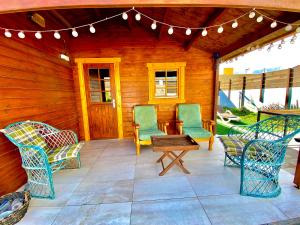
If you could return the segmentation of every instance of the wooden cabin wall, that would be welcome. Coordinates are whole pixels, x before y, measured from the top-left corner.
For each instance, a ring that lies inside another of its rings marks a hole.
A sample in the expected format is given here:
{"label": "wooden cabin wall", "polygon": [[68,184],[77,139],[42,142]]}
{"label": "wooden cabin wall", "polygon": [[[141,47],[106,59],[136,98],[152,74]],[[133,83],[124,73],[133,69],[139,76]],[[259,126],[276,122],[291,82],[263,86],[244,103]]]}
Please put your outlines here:
{"label": "wooden cabin wall", "polygon": [[[178,62],[186,62],[185,93],[185,98],[187,103],[200,103],[203,108],[203,119],[211,119],[213,111],[213,69],[212,54],[192,47],[189,51],[185,51],[181,44],[166,35],[162,35],[159,39],[154,33],[148,32],[138,25],[129,29],[124,26],[110,26],[98,28],[96,34],[80,34],[78,38],[74,38],[70,40],[70,51],[73,58],[95,57],[100,58],[108,58],[121,57],[120,70],[123,121],[123,129],[125,138],[133,136],[132,121],[132,107],[137,104],[147,104],[149,99],[148,92],[148,74],[147,63]],[[175,132],[175,104],[161,104],[159,107],[158,119],[171,122],[169,130],[170,134]],[[77,68],[74,64],[74,73],[75,87],[79,114],[81,111],[80,98],[78,84]],[[83,137],[83,129],[80,129],[81,137]],[[80,117],[80,126],[82,127],[81,115]]]}
{"label": "wooden cabin wall", "polygon": [[[15,38],[7,39],[1,33],[0,38],[0,129],[14,122],[28,120],[33,120],[42,121],[61,129],[71,129],[78,132],[78,118],[75,99],[71,64],[60,59],[59,54],[63,48],[62,40],[58,41],[51,36],[44,36],[42,40],[36,40],[32,35],[27,35],[24,40],[17,39],[17,33],[13,33]],[[26,182],[27,177],[21,166],[21,160],[18,149],[1,133],[0,136],[0,195],[14,191]],[[24,20],[18,20],[18,18],[8,17],[0,16],[1,25],[6,24],[11,27],[19,25]]]}

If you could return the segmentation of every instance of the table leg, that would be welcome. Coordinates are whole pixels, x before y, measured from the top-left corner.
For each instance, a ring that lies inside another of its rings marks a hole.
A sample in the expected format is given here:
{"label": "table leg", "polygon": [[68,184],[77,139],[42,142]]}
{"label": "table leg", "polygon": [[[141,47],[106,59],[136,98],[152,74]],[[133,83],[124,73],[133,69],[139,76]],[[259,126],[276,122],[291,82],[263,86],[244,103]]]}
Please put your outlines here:
{"label": "table leg", "polygon": [[[176,164],[181,168],[184,172],[189,174],[190,172],[184,167],[180,161],[180,159],[189,151],[182,151],[168,166],[164,169],[163,170],[159,175],[162,176],[172,167]],[[168,152],[166,152],[166,156],[169,156],[170,153]]]}
{"label": "table leg", "polygon": [[165,152],[156,162],[158,163],[162,161],[167,155],[167,152]]}

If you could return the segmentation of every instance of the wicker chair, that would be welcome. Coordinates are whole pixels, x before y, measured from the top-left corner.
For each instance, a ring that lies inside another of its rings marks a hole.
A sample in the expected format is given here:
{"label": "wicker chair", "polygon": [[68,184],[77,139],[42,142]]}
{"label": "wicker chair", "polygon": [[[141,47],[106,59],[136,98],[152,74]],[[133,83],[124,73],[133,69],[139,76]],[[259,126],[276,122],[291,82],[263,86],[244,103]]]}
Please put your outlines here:
{"label": "wicker chair", "polygon": [[22,158],[22,166],[27,173],[28,181],[25,189],[30,191],[31,196],[41,198],[46,198],[55,199],[55,193],[53,183],[53,178],[52,174],[64,168],[69,168],[72,163],[73,168],[80,168],[80,151],[84,143],[78,143],[77,135],[73,131],[61,130],[40,122],[30,121],[25,121],[23,122],[19,122],[12,124],[1,130],[10,141],[18,147]]}
{"label": "wicker chair", "polygon": [[200,104],[180,104],[176,105],[176,126],[179,134],[186,134],[190,136],[195,140],[198,142],[209,142],[209,146],[208,149],[211,150],[214,142],[213,127],[216,123],[212,120],[203,120],[202,117],[201,108]]}
{"label": "wicker chair", "polygon": [[151,136],[167,135],[167,126],[170,124],[167,122],[158,122],[157,117],[157,106],[155,105],[137,105],[133,107],[133,121],[134,137],[134,141],[136,145],[136,154],[139,155],[140,153],[140,146],[143,145],[151,145]]}
{"label": "wicker chair", "polygon": [[277,115],[248,126],[242,126],[232,127],[229,131],[228,136],[219,137],[225,148],[225,155],[224,166],[236,166],[241,167],[241,175],[240,194],[249,196],[270,198],[269,197],[277,197],[281,192],[281,189],[278,181],[280,168],[284,161],[285,156],[288,143],[296,134],[300,132],[300,116],[296,115]]}

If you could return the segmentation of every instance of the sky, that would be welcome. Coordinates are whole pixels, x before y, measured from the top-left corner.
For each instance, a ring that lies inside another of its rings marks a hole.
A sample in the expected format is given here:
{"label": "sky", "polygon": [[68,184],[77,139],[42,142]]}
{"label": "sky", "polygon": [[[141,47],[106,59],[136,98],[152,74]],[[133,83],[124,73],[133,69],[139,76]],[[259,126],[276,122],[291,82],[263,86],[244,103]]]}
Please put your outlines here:
{"label": "sky", "polygon": [[285,44],[283,44],[281,49],[278,49],[278,45],[280,44],[281,40],[274,42],[274,46],[270,51],[266,51],[269,45],[265,46],[262,50],[256,50],[248,53],[243,56],[238,57],[238,59],[231,62],[225,63],[220,63],[220,74],[223,74],[224,68],[234,68],[234,74],[238,74],[253,73],[258,70],[261,70],[269,68],[279,68],[275,70],[277,70],[289,68],[294,67],[300,64],[300,34],[298,34],[294,44],[290,44],[291,37],[284,38]]}

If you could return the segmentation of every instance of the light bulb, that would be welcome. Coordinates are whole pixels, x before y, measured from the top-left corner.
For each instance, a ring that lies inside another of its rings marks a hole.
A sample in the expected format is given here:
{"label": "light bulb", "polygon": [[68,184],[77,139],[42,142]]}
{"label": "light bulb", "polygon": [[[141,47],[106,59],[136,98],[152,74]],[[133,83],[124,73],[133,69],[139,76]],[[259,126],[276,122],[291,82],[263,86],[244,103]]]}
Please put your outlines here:
{"label": "light bulb", "polygon": [[60,39],[61,37],[60,33],[57,31],[55,31],[54,34],[55,39]]}
{"label": "light bulb", "polygon": [[279,44],[278,47],[278,49],[282,49],[282,44]]}
{"label": "light bulb", "polygon": [[285,27],[285,31],[291,31],[292,30],[292,26],[293,25],[289,24]]}
{"label": "light bulb", "polygon": [[260,17],[257,17],[256,21],[259,23],[263,21],[263,16],[258,16]]}
{"label": "light bulb", "polygon": [[156,21],[153,21],[153,23],[151,25],[152,30],[155,30],[157,27]]}
{"label": "light bulb", "polygon": [[283,38],[280,44],[283,44],[281,45],[285,44],[285,40]]}
{"label": "light bulb", "polygon": [[138,21],[142,20],[141,19],[141,15],[142,14],[138,13],[135,15],[135,19]]}
{"label": "light bulb", "polygon": [[89,29],[91,33],[95,33],[96,31],[95,27],[91,24]]}
{"label": "light bulb", "polygon": [[208,33],[206,29],[206,27],[202,32],[202,36],[206,36]]}
{"label": "light bulb", "polygon": [[169,35],[172,35],[174,31],[173,28],[174,27],[169,27],[168,32]]}
{"label": "light bulb", "polygon": [[23,31],[21,31],[18,33],[18,37],[22,39],[26,38],[25,37],[25,35]]}
{"label": "light bulb", "polygon": [[188,35],[188,37],[191,33],[191,29],[189,27],[186,31],[186,35]]}
{"label": "light bulb", "polygon": [[251,19],[255,17],[255,12],[253,11],[252,10],[249,14],[249,18],[251,18]]}
{"label": "light bulb", "polygon": [[38,39],[41,39],[42,37],[41,31],[40,33],[39,31],[35,33],[35,37]]}
{"label": "light bulb", "polygon": [[122,13],[122,18],[125,20],[129,19],[128,18],[128,14],[125,12]]}
{"label": "light bulb", "polygon": [[232,24],[232,28],[234,29],[238,27],[238,23],[236,19]]}
{"label": "light bulb", "polygon": [[275,21],[273,21],[270,26],[272,28],[278,27],[277,26],[277,22]]}
{"label": "light bulb", "polygon": [[74,27],[72,30],[72,36],[74,37],[78,37],[78,33]]}
{"label": "light bulb", "polygon": [[300,33],[300,27],[297,27],[296,32],[296,33]]}
{"label": "light bulb", "polygon": [[6,29],[4,33],[5,37],[10,38],[12,37],[12,35],[10,31]]}
{"label": "light bulb", "polygon": [[224,29],[222,26],[220,26],[217,31],[218,33],[222,33]]}

